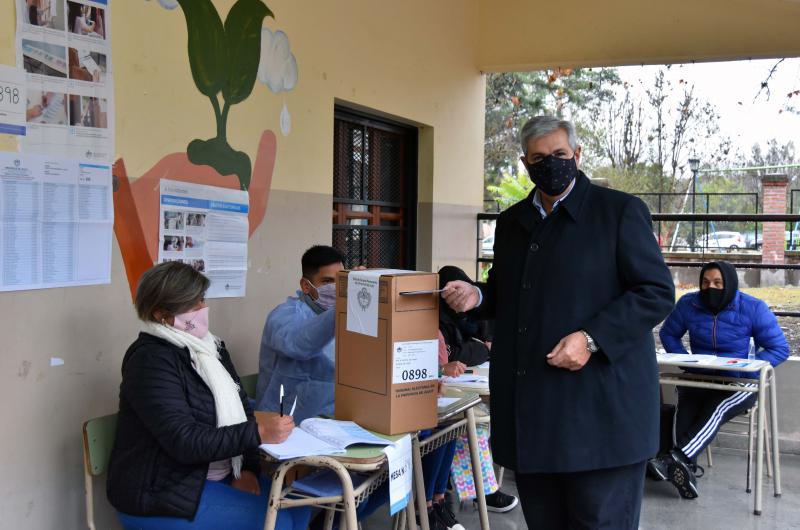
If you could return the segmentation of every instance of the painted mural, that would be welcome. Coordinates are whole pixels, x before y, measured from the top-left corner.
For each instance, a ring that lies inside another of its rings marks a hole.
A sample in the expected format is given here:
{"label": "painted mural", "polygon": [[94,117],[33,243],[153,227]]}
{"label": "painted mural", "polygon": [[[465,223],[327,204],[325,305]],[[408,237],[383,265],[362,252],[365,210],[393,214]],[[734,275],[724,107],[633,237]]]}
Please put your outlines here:
{"label": "painted mural", "polygon": [[[188,37],[188,60],[195,86],[209,101],[209,118],[213,117],[216,128],[215,137],[188,139],[186,151],[167,154],[134,181],[128,177],[122,157],[114,165],[115,189],[114,197],[115,217],[115,232],[121,251],[132,296],[142,273],[153,265],[158,255],[159,181],[163,178],[194,183],[247,190],[250,196],[249,227],[251,236],[263,220],[266,210],[275,161],[277,138],[272,130],[263,131],[254,157],[230,145],[227,136],[229,111],[232,106],[242,103],[249,97],[258,81],[274,94],[292,90],[298,82],[298,68],[286,33],[263,27],[265,19],[275,17],[262,0],[236,0],[223,22],[211,0],[157,0],[161,7],[170,11],[180,8],[184,15]],[[288,108],[284,103],[278,125],[284,137],[291,131],[291,119]]]}

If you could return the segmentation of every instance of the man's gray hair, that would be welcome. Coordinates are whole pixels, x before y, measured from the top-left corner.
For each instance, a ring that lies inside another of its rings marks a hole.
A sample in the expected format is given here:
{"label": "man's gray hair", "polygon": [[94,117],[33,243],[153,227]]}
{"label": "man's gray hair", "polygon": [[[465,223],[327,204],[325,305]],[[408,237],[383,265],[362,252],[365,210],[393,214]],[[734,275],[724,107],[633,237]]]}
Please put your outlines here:
{"label": "man's gray hair", "polygon": [[527,155],[527,148],[529,140],[550,134],[560,129],[566,132],[570,147],[573,151],[577,149],[578,145],[578,140],[575,127],[570,121],[551,116],[542,115],[532,118],[526,122],[521,131],[520,136],[520,141],[523,154]]}

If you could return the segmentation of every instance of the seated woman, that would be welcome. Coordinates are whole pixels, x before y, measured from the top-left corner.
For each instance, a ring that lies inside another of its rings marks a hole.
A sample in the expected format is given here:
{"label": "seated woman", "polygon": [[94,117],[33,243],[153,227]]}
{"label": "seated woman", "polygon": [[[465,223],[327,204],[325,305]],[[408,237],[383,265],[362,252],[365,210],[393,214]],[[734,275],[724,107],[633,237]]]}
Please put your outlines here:
{"label": "seated woman", "polygon": [[[265,518],[270,483],[266,477],[259,478],[259,444],[278,443],[286,439],[294,426],[291,417],[262,413],[256,418],[239,383],[239,379],[223,342],[208,331],[208,308],[203,300],[210,281],[190,266],[177,262],[168,262],[155,266],[143,274],[137,289],[135,305],[143,330],[127,351],[123,360],[118,425],[108,471],[107,494],[125,530],[216,529],[223,528],[262,529]],[[276,527],[285,530],[300,530],[306,528],[310,516],[307,508],[280,511]]]}
{"label": "seated woman", "polygon": [[[726,261],[707,263],[701,270],[699,292],[688,293],[680,299],[660,330],[662,346],[670,353],[687,353],[681,341],[688,330],[692,354],[716,355],[734,358],[747,358],[751,339],[759,350],[756,355],[757,359],[765,360],[776,366],[787,359],[789,352],[787,341],[775,317],[764,302],[738,290],[738,280],[735,267]],[[696,481],[696,458],[715,437],[721,425],[755,405],[756,394],[749,392],[735,392],[687,387],[677,387],[678,401],[673,424],[672,440],[675,446],[648,462],[648,474],[661,480],[668,479],[678,490],[682,497],[692,499],[698,496]],[[747,379],[757,377],[758,373],[740,373],[727,371],[719,374],[744,378],[743,385],[750,386],[756,383],[746,383]]]}

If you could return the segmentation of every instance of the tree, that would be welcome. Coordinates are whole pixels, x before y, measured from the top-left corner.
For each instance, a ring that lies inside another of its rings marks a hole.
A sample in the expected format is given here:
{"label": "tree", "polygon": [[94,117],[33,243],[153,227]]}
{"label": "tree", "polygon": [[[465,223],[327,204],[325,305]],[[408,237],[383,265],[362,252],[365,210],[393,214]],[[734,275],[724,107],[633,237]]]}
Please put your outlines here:
{"label": "tree", "polygon": [[592,109],[597,109],[602,103],[613,99],[613,87],[620,82],[615,69],[606,68],[602,69],[560,69],[545,71],[487,74],[486,93],[485,143],[485,178],[487,186],[499,186],[504,176],[518,177],[518,160],[520,155],[519,134],[521,128],[527,120],[536,115],[547,114],[567,117],[575,123],[580,136],[586,129],[585,119]]}

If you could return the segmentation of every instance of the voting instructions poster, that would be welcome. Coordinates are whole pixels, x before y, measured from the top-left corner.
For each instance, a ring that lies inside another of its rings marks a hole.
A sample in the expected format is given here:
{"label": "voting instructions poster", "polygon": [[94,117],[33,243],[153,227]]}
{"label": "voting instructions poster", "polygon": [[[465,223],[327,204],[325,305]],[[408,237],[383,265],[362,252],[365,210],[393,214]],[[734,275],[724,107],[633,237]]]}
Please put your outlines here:
{"label": "voting instructions poster", "polygon": [[212,282],[207,294],[206,298],[239,297],[245,296],[249,229],[249,194],[245,191],[162,179],[160,185],[159,252],[158,262],[179,261],[190,265],[207,276]]}
{"label": "voting instructions poster", "polygon": [[16,28],[16,53],[17,67],[25,71],[26,80],[25,117],[27,130],[21,140],[22,152],[54,155],[97,162],[112,163],[114,154],[114,91],[112,70],[110,8],[108,0],[16,0],[17,23]]}

